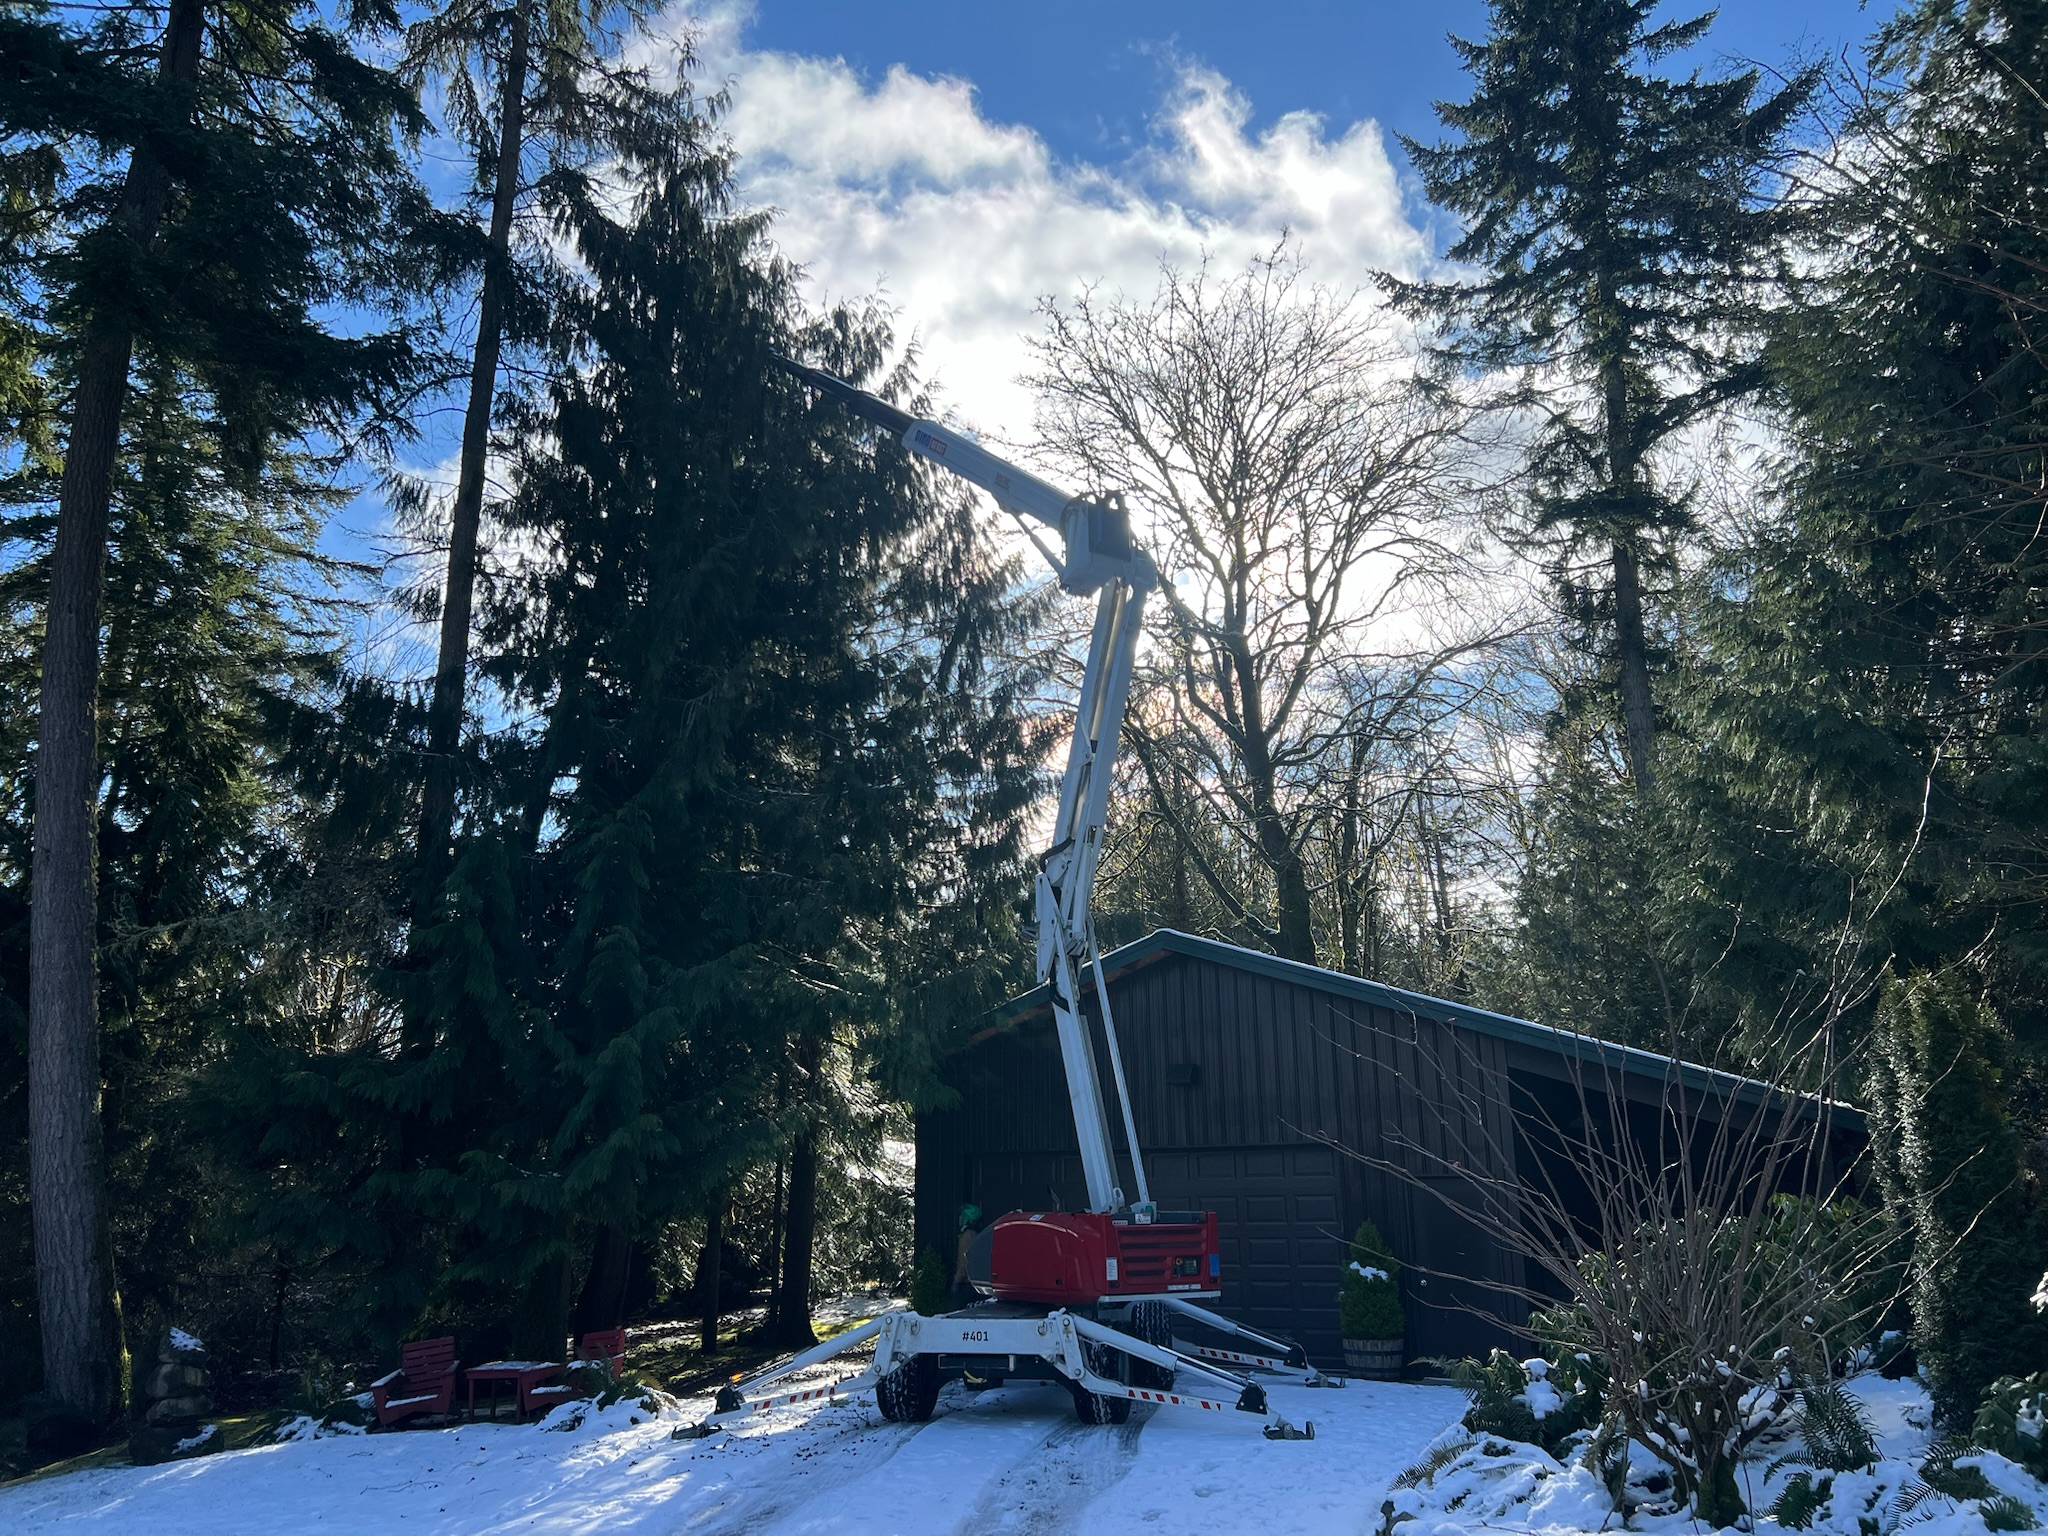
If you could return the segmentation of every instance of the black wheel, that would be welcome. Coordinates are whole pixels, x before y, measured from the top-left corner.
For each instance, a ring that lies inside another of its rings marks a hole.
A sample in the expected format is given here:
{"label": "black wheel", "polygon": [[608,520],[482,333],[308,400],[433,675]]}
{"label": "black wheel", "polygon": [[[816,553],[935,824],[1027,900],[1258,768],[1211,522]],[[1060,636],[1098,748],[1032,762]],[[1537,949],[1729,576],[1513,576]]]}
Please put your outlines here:
{"label": "black wheel", "polygon": [[1094,1393],[1076,1384],[1070,1384],[1078,1419],[1084,1424],[1097,1425],[1115,1425],[1127,1422],[1132,1404],[1128,1397]]}
{"label": "black wheel", "polygon": [[[1069,1387],[1074,1400],[1077,1417],[1086,1425],[1124,1424],[1129,1418],[1132,1400],[1125,1395],[1097,1393],[1071,1381]],[[1083,1357],[1088,1367],[1095,1375],[1113,1380],[1128,1380],[1128,1369],[1140,1363],[1110,1346],[1084,1344]]]}
{"label": "black wheel", "polygon": [[933,1412],[940,1387],[936,1356],[914,1354],[881,1378],[876,1385],[877,1406],[888,1421],[921,1423],[929,1420]]}
{"label": "black wheel", "polygon": [[[1172,1314],[1163,1304],[1155,1301],[1140,1301],[1131,1305],[1120,1330],[1145,1343],[1164,1348],[1172,1348]],[[1174,1381],[1174,1368],[1128,1356],[1128,1379],[1132,1385],[1157,1391],[1170,1390]]]}

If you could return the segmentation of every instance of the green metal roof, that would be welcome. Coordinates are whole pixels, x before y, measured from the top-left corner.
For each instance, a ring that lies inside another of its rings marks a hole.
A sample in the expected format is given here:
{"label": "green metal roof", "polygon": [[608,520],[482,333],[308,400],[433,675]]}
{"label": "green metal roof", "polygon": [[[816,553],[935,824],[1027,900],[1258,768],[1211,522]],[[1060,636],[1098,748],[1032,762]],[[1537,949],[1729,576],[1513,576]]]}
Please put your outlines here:
{"label": "green metal roof", "polygon": [[[1753,1102],[1780,1091],[1772,1084],[1645,1050],[1423,994],[1171,929],[1160,929],[1101,957],[1105,978],[1134,970],[1172,954],[1206,960],[1242,971],[1353,999],[1394,1011],[1426,1017],[1598,1066],[1640,1070],[1661,1079],[1674,1071],[1687,1086],[1731,1094],[1736,1098]],[[1043,984],[1005,1004],[999,1029],[1014,1025],[1049,1005],[1050,989]],[[1865,1130],[1864,1112],[1849,1103],[1811,1099],[1816,1109],[1824,1106],[1848,1129]],[[1081,978],[1084,992],[1093,989],[1092,977]]]}

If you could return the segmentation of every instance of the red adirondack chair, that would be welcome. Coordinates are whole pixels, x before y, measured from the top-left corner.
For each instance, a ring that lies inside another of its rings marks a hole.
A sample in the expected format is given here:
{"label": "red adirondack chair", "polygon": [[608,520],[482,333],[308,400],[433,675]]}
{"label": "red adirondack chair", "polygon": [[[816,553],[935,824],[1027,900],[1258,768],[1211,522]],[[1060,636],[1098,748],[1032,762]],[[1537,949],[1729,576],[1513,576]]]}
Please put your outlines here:
{"label": "red adirondack chair", "polygon": [[401,1347],[401,1368],[370,1385],[379,1425],[386,1426],[418,1414],[447,1414],[452,1411],[454,1390],[458,1374],[454,1337],[408,1342]]}
{"label": "red adirondack chair", "polygon": [[590,1372],[576,1367],[603,1364],[608,1365],[614,1378],[624,1373],[626,1332],[621,1328],[587,1333],[582,1336],[565,1380],[528,1388],[522,1397],[521,1412],[532,1410],[545,1411],[561,1402],[591,1394],[597,1387]]}
{"label": "red adirondack chair", "polygon": [[625,1368],[626,1332],[623,1328],[585,1333],[579,1343],[578,1356],[579,1361],[595,1362],[608,1360],[614,1377],[623,1374]]}

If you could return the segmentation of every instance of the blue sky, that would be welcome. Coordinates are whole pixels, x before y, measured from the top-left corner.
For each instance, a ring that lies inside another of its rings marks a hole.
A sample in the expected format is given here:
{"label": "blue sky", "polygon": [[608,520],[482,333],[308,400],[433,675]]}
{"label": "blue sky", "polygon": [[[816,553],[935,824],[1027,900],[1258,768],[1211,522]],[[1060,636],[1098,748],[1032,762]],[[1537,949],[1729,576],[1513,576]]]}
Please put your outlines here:
{"label": "blue sky", "polygon": [[[1394,133],[1433,136],[1432,100],[1465,94],[1464,80],[1445,34],[1481,35],[1486,6],[1478,0],[1362,4],[1331,0],[1266,0],[1257,4],[1178,0],[759,0],[749,35],[755,48],[842,58],[872,77],[899,63],[925,75],[953,75],[972,81],[988,116],[1030,125],[1058,155],[1087,159],[1116,157],[1144,138],[1150,112],[1181,57],[1219,69],[1253,104],[1255,129],[1289,110],[1306,109],[1340,125],[1370,116]],[[1706,51],[1781,66],[1795,54],[1834,53],[1860,42],[1878,14],[1850,0],[1728,0],[1721,7]],[[1679,18],[1695,12],[1669,5],[1662,14]]]}
{"label": "blue sky", "polygon": [[[1088,286],[1148,294],[1162,262],[1238,267],[1286,235],[1320,283],[1369,296],[1379,271],[1416,275],[1456,234],[1424,201],[1396,135],[1437,136],[1432,102],[1470,91],[1446,33],[1484,34],[1483,0],[1420,4],[1279,0],[1225,5],[1194,0],[676,0],[655,30],[697,33],[701,84],[728,86],[742,196],[777,211],[776,239],[809,273],[819,302],[879,293],[962,419],[982,430],[1028,440],[1032,400],[1020,385],[1044,300],[1063,301]],[[1849,0],[1728,0],[1695,62],[1712,71],[1749,59],[1771,69],[1859,48],[1878,17]]]}
{"label": "blue sky", "polygon": [[[773,240],[805,273],[814,303],[879,299],[940,400],[941,414],[1028,453],[1033,437],[1030,340],[1042,330],[1041,305],[1068,302],[1083,289],[1148,297],[1164,264],[1236,270],[1286,238],[1314,281],[1373,304],[1376,273],[1425,271],[1454,232],[1426,206],[1394,134],[1435,135],[1431,101],[1468,90],[1445,32],[1480,33],[1486,12],[1479,0],[1431,5],[1274,0],[1252,5],[1130,0],[673,0],[649,25],[657,51],[673,36],[695,35],[700,89],[726,88],[741,201],[774,211]],[[1730,56],[1773,65],[1857,47],[1875,20],[1848,0],[1729,0],[1699,62],[1711,68]],[[374,492],[352,506],[330,541],[349,550],[391,542]],[[451,482],[457,423],[452,413],[434,422],[413,458],[431,480]]]}

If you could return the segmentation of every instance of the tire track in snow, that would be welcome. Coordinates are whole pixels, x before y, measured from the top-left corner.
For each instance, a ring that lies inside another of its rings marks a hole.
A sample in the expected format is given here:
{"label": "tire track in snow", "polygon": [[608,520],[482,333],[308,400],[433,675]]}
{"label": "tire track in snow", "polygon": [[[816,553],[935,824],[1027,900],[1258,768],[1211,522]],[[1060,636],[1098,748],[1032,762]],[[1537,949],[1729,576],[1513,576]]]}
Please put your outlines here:
{"label": "tire track in snow", "polygon": [[799,1466],[778,1471],[770,1482],[749,1485],[746,1472],[736,1467],[725,1494],[687,1516],[675,1530],[688,1536],[757,1536],[795,1510],[840,1487],[877,1471],[926,1426],[881,1422],[857,1412],[794,1451],[790,1459]]}
{"label": "tire track in snow", "polygon": [[1127,1476],[1138,1455],[1140,1434],[1158,1409],[1140,1404],[1124,1426],[1092,1426],[1074,1422],[1055,1429],[1032,1451],[985,1489],[957,1528],[957,1536],[1054,1536],[1078,1530],[1080,1518],[1093,1500]]}

